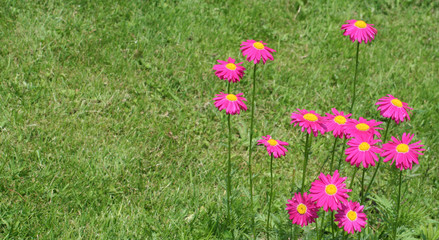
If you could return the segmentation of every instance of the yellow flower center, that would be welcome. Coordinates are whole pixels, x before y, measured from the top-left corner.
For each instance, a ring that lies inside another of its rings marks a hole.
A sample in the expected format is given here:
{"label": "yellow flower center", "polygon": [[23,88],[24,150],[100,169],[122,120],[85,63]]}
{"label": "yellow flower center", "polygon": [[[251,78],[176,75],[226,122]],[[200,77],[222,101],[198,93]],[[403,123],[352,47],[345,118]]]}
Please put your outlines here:
{"label": "yellow flower center", "polygon": [[297,212],[302,215],[306,213],[307,209],[306,205],[305,205],[301,203],[301,205],[300,203],[297,207]]}
{"label": "yellow flower center", "polygon": [[272,146],[275,146],[279,143],[277,141],[273,139],[269,139],[267,142]]}
{"label": "yellow flower center", "polygon": [[398,99],[394,98],[396,99],[391,100],[391,102],[394,106],[398,107],[402,107],[403,106],[402,102]]}
{"label": "yellow flower center", "polygon": [[339,116],[341,115],[337,116],[334,118],[334,121],[339,124],[344,125],[346,122],[346,118],[343,116]]}
{"label": "yellow flower center", "polygon": [[318,119],[316,115],[311,113],[308,113],[303,116],[305,120],[307,120],[313,122],[317,121]]}
{"label": "yellow flower center", "polygon": [[398,146],[397,144],[396,150],[397,152],[402,153],[407,153],[409,150],[409,146],[406,144],[399,144]]}
{"label": "yellow flower center", "polygon": [[256,49],[260,50],[264,49],[264,45],[260,42],[255,42],[253,45]]}
{"label": "yellow flower center", "polygon": [[228,94],[226,97],[227,100],[232,101],[237,101],[237,96],[233,94]]}
{"label": "yellow flower center", "polygon": [[370,145],[366,142],[362,142],[359,146],[359,150],[362,151],[366,151],[370,149]]}
{"label": "yellow flower center", "polygon": [[355,221],[357,218],[357,213],[354,211],[350,210],[347,214],[347,218],[352,221]]}
{"label": "yellow flower center", "polygon": [[356,125],[356,128],[361,131],[365,131],[369,130],[370,127],[366,124],[364,123],[360,123]]}
{"label": "yellow flower center", "polygon": [[325,187],[325,192],[329,195],[333,195],[337,192],[337,188],[334,184],[330,184]]}
{"label": "yellow flower center", "polygon": [[359,28],[366,28],[367,26],[366,22],[365,22],[361,20],[357,21],[356,21],[354,25]]}
{"label": "yellow flower center", "polygon": [[226,68],[228,68],[230,70],[235,70],[236,69],[236,65],[232,63],[228,63],[226,66]]}

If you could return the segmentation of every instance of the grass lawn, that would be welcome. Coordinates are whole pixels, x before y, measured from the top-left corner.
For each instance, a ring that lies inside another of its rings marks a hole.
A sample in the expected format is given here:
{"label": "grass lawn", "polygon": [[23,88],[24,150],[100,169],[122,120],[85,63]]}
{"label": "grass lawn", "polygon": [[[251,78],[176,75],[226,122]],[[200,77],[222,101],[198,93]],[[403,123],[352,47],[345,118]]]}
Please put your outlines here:
{"label": "grass lawn", "polygon": [[[290,114],[298,108],[314,110],[322,114],[334,107],[347,112],[351,99],[351,83],[354,71],[356,46],[339,29],[346,19],[361,19],[374,24],[379,32],[372,43],[360,46],[357,100],[353,116],[384,121],[373,103],[388,93],[396,96],[414,108],[410,121],[391,128],[389,134],[399,136],[404,132],[414,133],[425,146],[425,153],[413,170],[404,172],[399,233],[399,239],[439,239],[439,134],[439,2],[418,0],[404,1],[381,0],[361,1],[290,1],[285,0],[201,1],[23,1],[1,0],[0,17],[0,195],[0,238],[7,239],[207,239],[251,238],[251,217],[247,169],[250,111],[232,117],[233,144],[232,221],[228,225],[226,218],[227,117],[214,107],[212,98],[228,85],[215,76],[212,68],[217,59],[225,60],[230,57],[243,61],[247,71],[242,81],[232,86],[234,92],[242,92],[250,100],[252,64],[243,59],[239,44],[248,39],[262,40],[275,50],[274,59],[258,69],[255,116],[255,139],[268,134],[290,143],[286,157],[274,161],[275,191],[272,210],[271,235],[273,239],[288,239],[294,233],[307,239],[316,239],[315,223],[303,228],[293,227],[285,210],[287,199],[291,198],[291,186],[299,188],[301,183],[304,135],[299,128],[290,126]],[[397,188],[395,168],[383,163],[365,209],[369,223],[360,237],[364,239],[387,239],[392,230]],[[253,160],[257,238],[265,239],[269,184],[269,159],[264,147],[254,147]],[[314,180],[321,171],[328,174],[328,160],[333,142],[331,133],[313,139],[307,184]],[[341,173],[350,184],[353,167],[342,161]],[[358,200],[361,172],[359,170],[351,197]],[[367,183],[372,175],[370,170],[365,177]]]}

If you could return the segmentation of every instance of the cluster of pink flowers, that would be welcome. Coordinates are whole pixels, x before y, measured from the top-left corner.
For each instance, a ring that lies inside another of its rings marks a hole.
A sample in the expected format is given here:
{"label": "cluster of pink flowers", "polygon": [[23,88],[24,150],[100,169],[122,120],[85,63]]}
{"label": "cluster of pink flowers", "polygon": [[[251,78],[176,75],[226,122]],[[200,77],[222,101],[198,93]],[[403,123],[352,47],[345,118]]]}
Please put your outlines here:
{"label": "cluster of pink flowers", "polygon": [[357,202],[348,201],[349,196],[347,192],[351,192],[351,189],[347,189],[345,183],[346,177],[340,177],[337,169],[332,176],[321,173],[318,179],[313,182],[309,191],[311,193],[304,192],[303,194],[299,193],[295,193],[294,197],[286,204],[286,209],[293,224],[297,224],[303,227],[311,223],[315,222],[318,217],[317,213],[321,207],[325,212],[332,211],[336,211],[335,220],[340,228],[342,227],[349,233],[354,233],[354,231],[361,231],[361,228],[365,227],[367,219],[366,215],[363,211],[364,206],[362,206]]}
{"label": "cluster of pink flowers", "polygon": [[[317,137],[319,133],[322,135],[331,131],[334,137],[348,139],[348,147],[345,152],[347,162],[358,167],[362,166],[366,168],[376,165],[379,160],[379,156],[383,157],[385,162],[391,161],[391,166],[394,162],[397,169],[412,169],[413,163],[419,164],[418,157],[423,150],[420,141],[411,144],[414,134],[403,133],[401,140],[393,136],[390,141],[381,146],[377,145],[382,142],[379,130],[382,123],[373,119],[369,120],[361,117],[357,120],[350,118],[352,114],[347,114],[332,107],[332,113],[328,113],[323,117],[314,111],[299,109],[291,115],[291,124],[298,125],[302,131]],[[312,183],[309,195],[306,192],[302,194],[296,193],[292,199],[287,202],[287,209],[293,224],[303,226],[316,221],[318,210],[322,207],[324,211],[336,211],[335,220],[339,226],[349,233],[360,232],[365,227],[367,219],[366,215],[363,211],[364,207],[357,202],[348,201],[350,189],[346,189],[345,177],[340,177],[337,169],[332,176],[321,173],[318,179]],[[380,98],[376,104],[380,113],[383,117],[393,119],[397,124],[410,119],[408,110],[412,109],[408,105],[391,95]]]}
{"label": "cluster of pink flowers", "polygon": [[[226,80],[230,83],[235,83],[240,81],[244,76],[244,72],[246,69],[242,66],[243,62],[236,63],[235,59],[229,57],[227,61],[217,60],[218,65],[214,65],[213,70],[215,70],[215,75],[222,80]],[[265,65],[267,59],[273,60],[271,53],[276,51],[265,46],[267,44],[260,41],[248,40],[241,43],[241,49],[243,56],[250,62],[259,63],[261,59]],[[230,115],[240,114],[241,110],[247,111],[247,107],[243,102],[248,100],[242,97],[243,93],[236,94],[219,92],[213,100],[215,101],[215,107],[217,107],[219,111],[226,110],[226,114],[232,114]]]}
{"label": "cluster of pink flowers", "polygon": [[[395,163],[396,167],[400,169],[412,169],[413,163],[418,164],[417,157],[423,154],[419,152],[426,150],[421,148],[420,142],[409,144],[414,136],[405,132],[400,140],[394,136],[389,143],[384,143],[382,147],[377,144],[381,142],[381,133],[377,130],[383,130],[378,126],[383,123],[374,119],[368,120],[361,117],[358,119],[351,119],[351,114],[347,114],[332,107],[332,113],[326,113],[326,117],[323,117],[314,111],[310,111],[303,109],[299,109],[291,115],[291,124],[299,125],[302,131],[315,136],[332,131],[334,137],[350,139],[347,143],[348,147],[345,152],[347,162],[358,167],[362,166],[366,168],[373,166],[378,162],[378,156],[385,157],[384,162],[392,160],[391,164]],[[383,117],[393,119],[397,124],[410,119],[408,110],[411,109],[406,103],[388,94],[387,97],[380,98],[376,104],[380,112]]]}

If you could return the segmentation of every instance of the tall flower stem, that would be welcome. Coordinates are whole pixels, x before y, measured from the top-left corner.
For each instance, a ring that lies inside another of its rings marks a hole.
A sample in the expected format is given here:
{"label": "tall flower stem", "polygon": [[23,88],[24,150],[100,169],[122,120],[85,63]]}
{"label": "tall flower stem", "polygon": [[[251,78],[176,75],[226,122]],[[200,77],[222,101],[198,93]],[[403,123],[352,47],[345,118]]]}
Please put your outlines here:
{"label": "tall flower stem", "polygon": [[271,207],[273,196],[273,173],[272,169],[273,157],[273,153],[271,154],[270,165],[270,192],[269,207],[268,211],[267,228],[266,227],[267,235],[267,239],[269,240],[270,238],[270,233],[269,227],[270,223]]}
{"label": "tall flower stem", "polygon": [[342,145],[342,150],[341,150],[339,159],[338,164],[338,168],[336,168],[340,170],[341,166],[341,162],[343,158],[345,150],[347,140],[346,136],[345,138]]}
{"label": "tall flower stem", "polygon": [[[380,165],[381,161],[379,160],[376,167],[373,175],[364,194],[364,197],[363,197],[365,200],[365,197],[372,186],[373,183],[377,173],[379,170]],[[391,118],[388,118],[387,123],[386,130],[384,135],[383,142],[384,144],[387,141],[388,131],[390,127],[391,122]],[[363,204],[363,201],[362,202]]]}
{"label": "tall flower stem", "polygon": [[397,202],[396,219],[394,224],[393,233],[393,239],[396,240],[396,236],[398,224],[399,213],[400,205],[401,188],[402,182],[402,175],[403,171],[401,170],[399,174],[399,186]]}
{"label": "tall flower stem", "polygon": [[307,165],[308,161],[309,153],[309,149],[311,144],[309,142],[309,134],[305,132],[306,138],[305,142],[305,146],[304,159],[305,159],[303,167],[303,174],[302,179],[301,192],[304,193],[305,181]]}
{"label": "tall flower stem", "polygon": [[356,174],[359,168],[357,167],[355,167],[355,169],[353,173],[351,182],[349,186],[349,189],[353,189],[352,188]]}
{"label": "tall flower stem", "polygon": [[364,198],[364,180],[365,174],[367,170],[367,168],[363,168],[363,171],[361,181],[361,188],[360,192],[361,202],[359,203],[363,204]]}
{"label": "tall flower stem", "polygon": [[339,138],[337,137],[335,137],[334,143],[333,145],[332,154],[330,166],[330,172],[331,174],[333,170],[333,166],[335,151],[336,145]]}
{"label": "tall flower stem", "polygon": [[355,71],[353,83],[352,96],[352,100],[350,108],[350,113],[353,113],[353,109],[356,97],[356,86],[357,78],[358,68],[358,64],[359,48],[360,44],[358,41],[357,43],[356,60]]}
{"label": "tall flower stem", "polygon": [[[227,218],[230,225],[230,202],[231,182],[231,114],[228,114],[228,134],[229,132],[228,141],[228,157],[227,176]],[[230,82],[228,82],[228,92],[230,95]]]}
{"label": "tall flower stem", "polygon": [[257,64],[254,65],[253,78],[253,87],[251,105],[251,115],[250,130],[249,151],[248,167],[249,173],[250,196],[250,202],[252,219],[251,221],[253,234],[253,238],[256,239],[255,222],[255,216],[253,212],[254,211],[253,198],[253,191],[252,170],[252,147],[253,131],[254,113],[255,107],[254,100],[255,102],[256,82],[256,74]]}

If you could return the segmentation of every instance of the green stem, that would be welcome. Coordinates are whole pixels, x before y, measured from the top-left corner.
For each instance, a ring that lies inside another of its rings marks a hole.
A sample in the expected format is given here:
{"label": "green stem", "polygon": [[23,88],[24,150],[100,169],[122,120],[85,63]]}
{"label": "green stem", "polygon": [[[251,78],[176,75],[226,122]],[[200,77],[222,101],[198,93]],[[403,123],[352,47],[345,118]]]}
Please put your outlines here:
{"label": "green stem", "polygon": [[330,173],[334,172],[333,171],[333,166],[335,151],[336,145],[339,138],[337,137],[335,137],[334,143],[333,145],[332,154],[330,166]]}
{"label": "green stem", "polygon": [[364,190],[364,181],[365,173],[367,170],[367,168],[363,168],[363,170],[361,182],[361,187],[360,194],[361,200],[360,204],[363,204],[364,200],[364,194],[363,196]]}
{"label": "green stem", "polygon": [[332,211],[331,214],[331,218],[330,225],[331,223],[331,228],[333,239],[335,239],[335,233],[334,224],[335,226],[334,221],[334,211]]}
{"label": "green stem", "polygon": [[229,133],[228,142],[228,160],[227,179],[227,199],[228,219],[230,225],[230,201],[231,183],[231,123],[230,119],[231,115],[229,113],[228,118],[228,129]]}
{"label": "green stem", "polygon": [[273,158],[273,154],[271,154],[270,165],[270,193],[269,206],[268,213],[267,228],[267,239],[269,240],[270,237],[269,228],[270,223],[271,207],[273,195],[273,173],[272,168]]}
{"label": "green stem", "polygon": [[255,102],[256,82],[256,74],[257,64],[254,65],[253,80],[253,87],[251,105],[251,113],[250,132],[249,155],[248,166],[249,174],[250,194],[250,201],[252,220],[251,220],[253,235],[253,239],[256,239],[255,222],[255,217],[253,211],[254,211],[253,198],[253,191],[252,170],[252,146],[254,119],[254,113],[255,107],[254,100]]}
{"label": "green stem", "polygon": [[355,169],[353,173],[351,182],[349,188],[349,189],[353,189],[352,188],[354,182],[354,179],[359,168],[357,167],[355,167]]}
{"label": "green stem", "polygon": [[[227,175],[227,219],[230,225],[230,202],[231,182],[231,116],[232,115],[228,114],[228,156]],[[230,94],[230,83],[229,81],[227,86],[228,90],[228,94]]]}
{"label": "green stem", "polygon": [[[370,189],[371,188],[380,166],[381,161],[380,158],[377,164],[376,168],[370,182],[369,183],[367,188],[364,194],[364,196],[367,196],[368,192]],[[391,122],[391,118],[388,118],[385,134],[384,135],[383,142],[384,144],[387,140],[388,131],[390,127]]]}
{"label": "green stem", "polygon": [[312,145],[309,142],[310,134],[306,133],[304,134],[306,135],[305,148],[304,157],[305,159],[303,167],[303,174],[302,179],[301,192],[304,193],[305,182],[306,172],[308,160],[309,154],[309,148],[311,147],[307,145]]}
{"label": "green stem", "polygon": [[353,94],[352,101],[349,113],[353,113],[353,109],[356,97],[356,86],[357,78],[358,68],[358,64],[359,48],[360,44],[359,41],[357,45],[356,58],[356,62],[354,78],[353,85]]}
{"label": "green stem", "polygon": [[344,157],[344,154],[346,146],[347,138],[345,138],[342,145],[342,150],[341,150],[339,159],[338,164],[338,170],[340,171],[341,166],[341,162]]}
{"label": "green stem", "polygon": [[399,174],[399,184],[398,195],[397,202],[396,219],[394,224],[393,233],[393,239],[396,240],[396,236],[398,224],[399,213],[400,205],[401,188],[402,182],[402,175],[403,171],[401,170]]}

